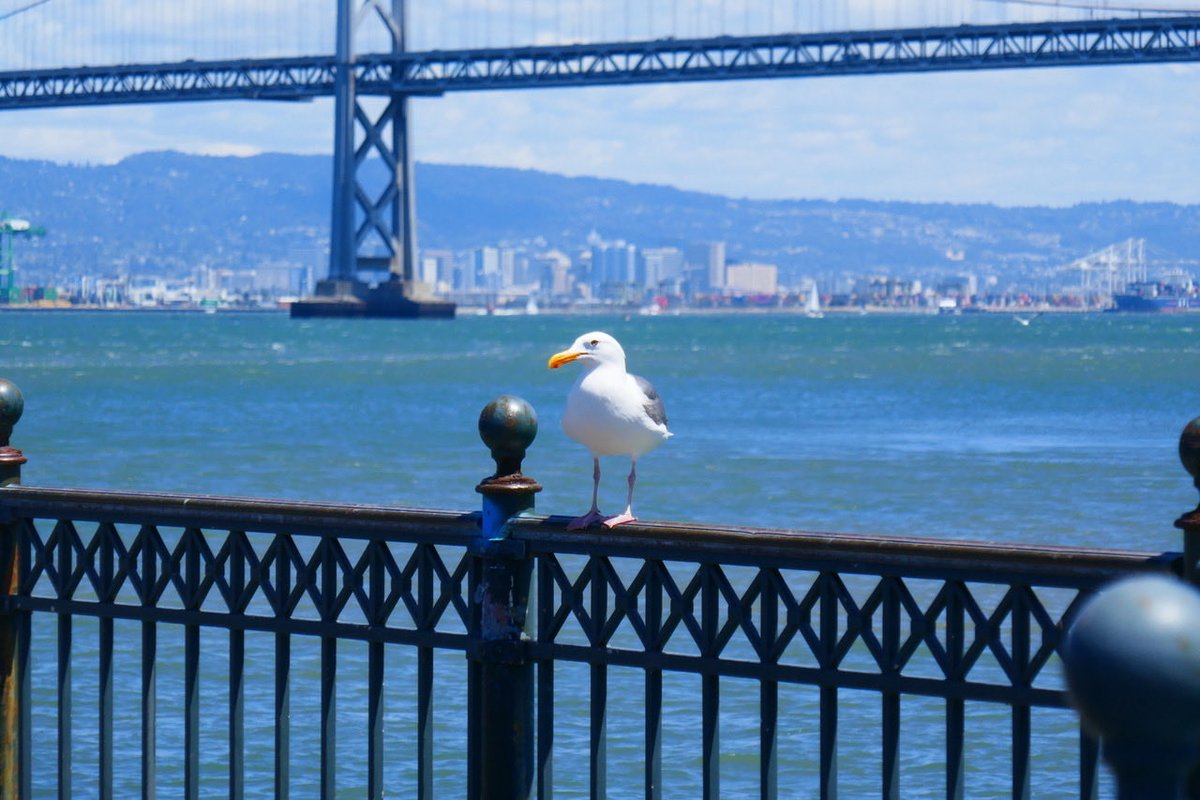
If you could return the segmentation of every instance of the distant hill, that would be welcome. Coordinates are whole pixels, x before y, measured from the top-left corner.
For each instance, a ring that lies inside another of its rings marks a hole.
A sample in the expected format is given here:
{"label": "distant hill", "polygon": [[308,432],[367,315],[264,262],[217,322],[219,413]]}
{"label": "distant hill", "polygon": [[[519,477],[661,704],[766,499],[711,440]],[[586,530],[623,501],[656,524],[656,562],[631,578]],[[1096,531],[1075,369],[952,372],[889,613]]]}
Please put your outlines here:
{"label": "distant hill", "polygon": [[[419,240],[422,247],[465,248],[489,244],[544,243],[573,253],[593,230],[608,239],[625,239],[641,246],[680,245],[699,240],[725,239],[730,258],[778,263],[785,274],[878,273],[925,275],[964,270],[1012,275],[1059,265],[1128,237],[1145,237],[1151,259],[1168,262],[1200,258],[1200,206],[1123,202],[1083,204],[1068,208],[908,203],[861,200],[747,200],[615,180],[569,177],[528,170],[488,167],[417,164]],[[328,157],[274,154],[251,157],[208,157],[159,152],[136,155],[110,166],[69,165],[0,158],[0,210],[27,217],[48,229],[46,239],[21,244],[18,263],[31,274],[62,279],[79,273],[152,272],[184,275],[200,264],[237,269],[278,261],[324,265],[328,244],[332,166]],[[381,173],[366,180],[374,189],[386,183]]]}

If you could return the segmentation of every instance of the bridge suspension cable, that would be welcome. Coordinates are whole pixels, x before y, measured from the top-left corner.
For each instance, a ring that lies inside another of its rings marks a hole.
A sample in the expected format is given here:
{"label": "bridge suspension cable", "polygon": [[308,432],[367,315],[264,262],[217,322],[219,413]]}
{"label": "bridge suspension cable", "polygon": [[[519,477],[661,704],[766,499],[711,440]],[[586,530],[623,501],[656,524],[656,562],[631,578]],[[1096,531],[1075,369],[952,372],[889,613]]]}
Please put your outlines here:
{"label": "bridge suspension cable", "polygon": [[0,13],[0,23],[10,18],[15,17],[50,2],[50,0],[35,0],[35,2],[28,3],[23,6],[8,12]]}
{"label": "bridge suspension cable", "polygon": [[1180,15],[1200,14],[1200,8],[1170,7],[1155,7],[1136,5],[1114,5],[1108,2],[1088,2],[1088,0],[981,0],[982,2],[1001,5],[1026,6],[1049,8],[1065,8],[1089,11],[1095,13],[1114,13]]}

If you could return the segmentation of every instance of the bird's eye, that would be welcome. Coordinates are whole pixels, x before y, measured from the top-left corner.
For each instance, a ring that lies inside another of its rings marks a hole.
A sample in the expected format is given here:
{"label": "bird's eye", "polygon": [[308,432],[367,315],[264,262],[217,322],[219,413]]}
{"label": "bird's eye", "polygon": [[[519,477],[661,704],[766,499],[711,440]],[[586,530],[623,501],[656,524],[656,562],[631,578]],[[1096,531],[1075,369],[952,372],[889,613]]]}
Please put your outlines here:
{"label": "bird's eye", "polygon": [[598,346],[599,342],[599,340],[598,339],[594,339],[589,342],[590,346],[594,347]]}

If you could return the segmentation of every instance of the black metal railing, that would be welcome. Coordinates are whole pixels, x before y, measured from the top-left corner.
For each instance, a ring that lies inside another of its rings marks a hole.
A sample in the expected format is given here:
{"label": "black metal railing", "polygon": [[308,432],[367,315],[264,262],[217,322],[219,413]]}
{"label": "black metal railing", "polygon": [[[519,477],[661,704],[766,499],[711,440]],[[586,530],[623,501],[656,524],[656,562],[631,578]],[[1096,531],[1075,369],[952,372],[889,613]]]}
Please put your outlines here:
{"label": "black metal railing", "polygon": [[[608,794],[614,700],[636,719],[619,719],[621,730],[639,729],[634,794],[664,797],[664,739],[673,711],[664,700],[664,675],[698,679],[699,794],[721,797],[723,708],[731,681],[757,687],[737,695],[740,718],[748,695],[758,705],[753,760],[760,797],[792,796],[795,787],[780,786],[781,736],[795,721],[781,718],[780,691],[803,686],[815,693],[815,783],[822,798],[837,796],[847,696],[877,705],[878,729],[861,734],[877,739],[879,794],[906,797],[905,748],[929,751],[942,777],[923,793],[965,796],[969,705],[1004,708],[1009,728],[987,732],[1011,745],[1011,796],[1031,797],[1035,710],[1069,707],[1056,662],[1066,627],[1083,599],[1114,577],[1185,570],[1180,554],[677,525],[631,525],[602,531],[566,531],[563,519],[530,515],[536,484],[518,471],[531,433],[519,442],[491,440],[498,474],[480,484],[483,513],[38,488],[18,485],[20,451],[0,450],[9,478],[0,493],[1,573],[7,590],[0,617],[0,741],[5,797],[155,794],[211,796],[210,778],[232,797],[260,794],[332,797],[351,782],[371,798],[382,797],[395,757],[385,725],[404,706],[405,786],[387,786],[391,796],[552,797],[565,777],[597,798]],[[945,735],[940,741],[905,742],[901,722],[906,703],[940,703]],[[1099,745],[1073,722],[1059,734],[1078,744],[1078,779],[1070,794],[1097,797]],[[349,648],[366,695],[350,741],[339,718],[340,674]],[[448,654],[465,658],[465,700],[435,712],[435,666]],[[555,764],[566,705],[585,713],[587,763]],[[178,709],[159,702],[165,662],[182,672]],[[292,751],[298,719],[316,730],[316,759]],[[292,706],[297,691],[319,683],[316,715],[308,718]],[[388,652],[402,649],[414,664],[398,691]],[[87,713],[74,702],[83,670],[97,670]],[[465,740],[465,778],[438,767]],[[132,752],[114,743],[126,718],[141,729]],[[82,667],[76,632],[95,621],[87,656],[95,664]],[[164,751],[164,721],[181,730],[181,753]],[[162,790],[161,759],[170,759],[179,792]],[[78,764],[82,718],[92,726],[86,765]],[[223,709],[212,708],[212,666],[221,670]],[[273,640],[261,655],[248,656],[247,634]],[[302,678],[296,652],[301,643],[317,654]],[[182,632],[182,650],[165,655],[162,640]],[[587,674],[586,682],[559,680],[571,665]],[[248,701],[250,672],[268,683]],[[622,738],[622,783],[629,781],[628,743]],[[54,755],[56,768],[32,756],[36,747]],[[213,631],[228,633],[214,653],[207,649]],[[80,793],[80,766],[97,773]],[[140,632],[128,646],[115,624]],[[247,765],[250,749],[270,756]]]}

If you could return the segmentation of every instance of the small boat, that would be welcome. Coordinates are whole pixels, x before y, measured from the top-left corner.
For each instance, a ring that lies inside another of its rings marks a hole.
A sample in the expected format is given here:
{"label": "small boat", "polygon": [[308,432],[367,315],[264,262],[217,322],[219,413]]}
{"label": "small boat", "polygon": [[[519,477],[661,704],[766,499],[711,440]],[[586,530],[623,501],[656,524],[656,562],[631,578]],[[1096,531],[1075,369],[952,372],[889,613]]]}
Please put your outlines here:
{"label": "small boat", "polygon": [[816,285],[812,283],[805,305],[805,313],[808,318],[823,318],[823,313],[821,309],[819,296]]}

